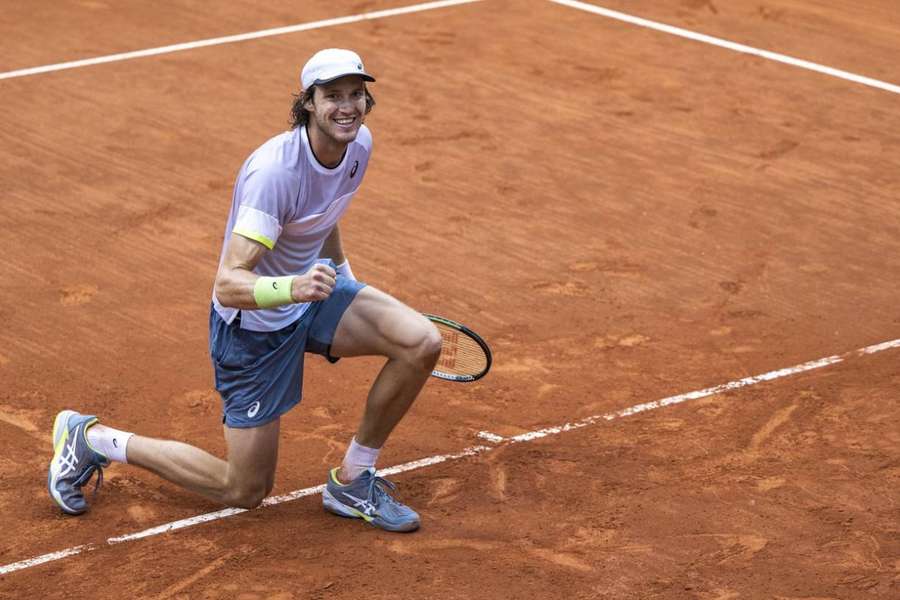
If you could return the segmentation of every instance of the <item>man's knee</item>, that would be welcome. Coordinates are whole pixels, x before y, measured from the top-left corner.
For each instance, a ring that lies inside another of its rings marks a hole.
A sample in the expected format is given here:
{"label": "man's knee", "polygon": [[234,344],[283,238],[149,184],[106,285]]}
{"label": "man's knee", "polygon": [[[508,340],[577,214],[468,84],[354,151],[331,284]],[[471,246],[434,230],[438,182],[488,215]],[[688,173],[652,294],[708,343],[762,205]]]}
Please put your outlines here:
{"label": "man's knee", "polygon": [[424,370],[432,371],[438,359],[441,351],[442,343],[442,339],[438,330],[431,322],[426,320],[420,327],[417,336],[417,342],[411,350],[410,356],[411,362]]}
{"label": "man's knee", "polygon": [[236,484],[230,487],[226,500],[228,505],[234,507],[248,509],[256,508],[271,493],[273,486],[273,481],[263,481],[265,482],[242,483]]}

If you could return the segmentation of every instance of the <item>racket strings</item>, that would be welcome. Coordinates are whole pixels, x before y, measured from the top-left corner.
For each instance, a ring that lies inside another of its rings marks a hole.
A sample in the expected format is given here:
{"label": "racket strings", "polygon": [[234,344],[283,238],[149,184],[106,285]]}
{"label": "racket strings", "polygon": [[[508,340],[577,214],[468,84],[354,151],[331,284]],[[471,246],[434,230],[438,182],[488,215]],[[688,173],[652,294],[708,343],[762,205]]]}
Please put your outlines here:
{"label": "racket strings", "polygon": [[435,368],[446,373],[458,375],[476,375],[482,373],[487,366],[488,360],[484,350],[476,341],[464,333],[446,326],[437,324],[442,337],[442,351]]}

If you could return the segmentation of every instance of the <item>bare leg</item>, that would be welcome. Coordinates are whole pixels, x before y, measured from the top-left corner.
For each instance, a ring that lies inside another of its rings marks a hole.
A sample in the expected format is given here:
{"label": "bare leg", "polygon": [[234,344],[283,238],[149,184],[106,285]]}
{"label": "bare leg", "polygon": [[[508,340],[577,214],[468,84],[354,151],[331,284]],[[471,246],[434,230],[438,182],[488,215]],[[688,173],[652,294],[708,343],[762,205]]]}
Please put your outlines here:
{"label": "bare leg", "polygon": [[223,427],[228,449],[228,460],[224,461],[196,447],[180,442],[156,439],[135,435],[129,441],[127,451],[128,462],[149,470],[171,482],[222,504],[246,508],[256,507],[270,492],[273,486],[277,455],[280,418],[260,427],[243,429]]}
{"label": "bare leg", "polygon": [[331,351],[334,356],[382,355],[388,359],[369,392],[365,410],[356,437],[358,443],[373,448],[380,448],[414,401],[434,366],[440,353],[441,339],[437,329],[423,316],[392,297],[369,286],[362,289],[344,314],[335,334]]}

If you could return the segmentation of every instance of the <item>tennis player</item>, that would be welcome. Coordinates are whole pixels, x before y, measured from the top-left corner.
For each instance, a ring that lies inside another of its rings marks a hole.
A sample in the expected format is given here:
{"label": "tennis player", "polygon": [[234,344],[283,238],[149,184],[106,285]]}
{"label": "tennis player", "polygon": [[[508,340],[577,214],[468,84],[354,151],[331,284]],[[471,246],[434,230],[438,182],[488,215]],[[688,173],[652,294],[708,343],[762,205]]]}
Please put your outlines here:
{"label": "tennis player", "polygon": [[372,137],[363,120],[375,104],[366,84],[375,81],[354,51],[327,48],[313,55],[301,70],[301,91],[292,108],[292,129],[270,139],[249,156],[238,173],[213,293],[209,327],[216,388],[222,397],[227,461],[182,442],[149,438],[100,424],[97,417],[65,409],[56,416],[53,433],[54,451],[47,478],[50,495],[63,511],[77,516],[88,509],[82,489],[95,473],[100,484],[103,469],[113,461],[141,466],[178,485],[231,507],[256,508],[273,488],[279,439],[280,417],[301,400],[304,352],[320,354],[333,363],[343,356],[380,355],[388,359],[369,392],[362,420],[340,466],[330,470],[322,500],[326,509],[341,516],[357,518],[389,531],[411,531],[419,528],[420,515],[391,496],[394,485],[376,474],[376,460],[386,440],[418,395],[440,354],[441,338],[435,327],[424,317],[391,296],[355,280],[342,245],[339,221],[362,182],[371,155]]}

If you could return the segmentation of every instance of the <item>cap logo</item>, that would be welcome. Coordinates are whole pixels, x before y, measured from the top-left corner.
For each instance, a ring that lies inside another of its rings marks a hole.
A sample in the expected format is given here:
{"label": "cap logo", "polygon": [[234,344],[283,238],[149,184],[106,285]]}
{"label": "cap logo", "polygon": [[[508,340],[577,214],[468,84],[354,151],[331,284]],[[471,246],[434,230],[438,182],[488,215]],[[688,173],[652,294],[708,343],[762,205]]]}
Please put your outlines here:
{"label": "cap logo", "polygon": [[363,65],[361,63],[357,63],[357,69],[361,71],[363,70]]}

